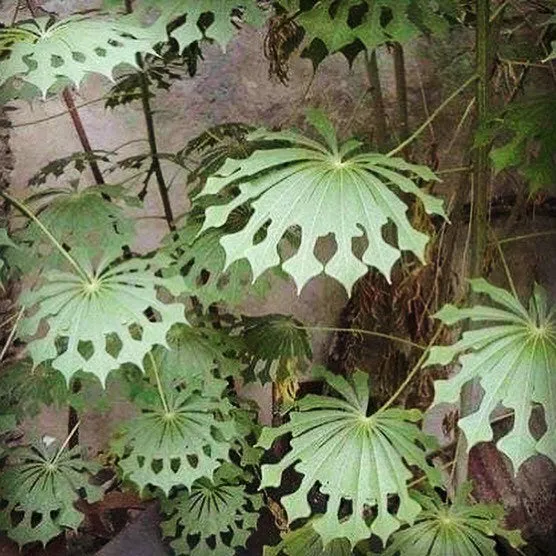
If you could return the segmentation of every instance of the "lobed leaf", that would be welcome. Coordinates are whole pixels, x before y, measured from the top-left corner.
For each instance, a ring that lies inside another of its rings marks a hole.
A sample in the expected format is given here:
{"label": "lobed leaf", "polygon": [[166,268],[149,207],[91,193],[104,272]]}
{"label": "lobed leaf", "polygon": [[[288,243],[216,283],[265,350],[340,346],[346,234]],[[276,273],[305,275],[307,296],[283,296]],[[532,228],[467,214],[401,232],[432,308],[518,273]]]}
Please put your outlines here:
{"label": "lobed leaf", "polygon": [[[59,446],[55,442],[47,446],[41,442],[31,446],[11,449],[8,453],[9,463],[0,476],[0,499],[6,504],[0,515],[0,529],[7,531],[7,535],[21,546],[29,543],[40,542],[45,545],[52,539],[68,529],[76,530],[85,516],[75,508],[75,502],[85,497],[90,504],[101,499],[102,495],[101,489],[90,484],[89,479],[100,468],[95,464],[84,461],[81,457],[78,448],[58,450]],[[20,519],[14,519],[14,515],[19,515]]]}
{"label": "lobed leaf", "polygon": [[256,527],[259,516],[258,511],[262,504],[262,496],[258,494],[248,494],[245,486],[246,474],[240,468],[228,463],[221,466],[214,474],[213,481],[203,477],[194,482],[189,492],[183,492],[165,506],[164,511],[170,518],[162,524],[165,537],[175,537],[171,544],[177,555],[202,556],[209,554],[221,556],[235,556],[237,548],[244,547],[249,537]]}
{"label": "lobed leaf", "polygon": [[4,55],[0,61],[0,87],[13,78],[18,78],[35,87],[44,98],[50,89],[61,82],[79,86],[84,78],[91,73],[101,74],[112,80],[114,69],[122,63],[137,68],[136,57],[137,52],[154,52],[153,47],[156,43],[156,37],[149,28],[144,28],[125,20],[81,15],[76,15],[57,22],[50,18],[44,17],[19,23],[14,26],[0,29],[0,50]]}
{"label": "lobed leaf", "polygon": [[[291,466],[304,477],[297,491],[281,498],[290,522],[311,515],[311,510],[306,497],[317,482],[323,494],[328,496],[327,511],[314,525],[325,547],[333,540],[345,537],[353,545],[374,533],[385,542],[404,523],[413,523],[422,507],[409,496],[407,483],[413,476],[409,466],[417,466],[436,485],[440,480],[439,473],[426,462],[425,448],[433,445],[432,439],[421,432],[415,424],[421,417],[419,410],[389,409],[367,416],[369,400],[369,376],[358,370],[349,381],[343,377],[327,372],[322,373],[325,379],[342,399],[310,395],[298,402],[298,411],[291,412],[289,422],[275,429],[264,428],[258,444],[268,450],[276,438],[292,433],[291,450],[279,463],[262,465],[261,488],[279,486],[282,473]],[[388,504],[389,495],[398,495],[400,505],[393,516]],[[344,501],[351,502],[352,515],[338,517]],[[369,517],[369,508],[376,508],[376,518]]]}
{"label": "lobed leaf", "polygon": [[225,399],[205,396],[198,391],[188,386],[179,393],[172,389],[166,388],[164,392],[167,408],[159,397],[151,403],[143,403],[143,414],[123,427],[115,450],[121,457],[118,464],[125,478],[134,482],[141,492],[148,486],[160,487],[167,496],[173,487],[184,486],[189,489],[196,480],[202,477],[212,479],[214,471],[224,462],[229,460],[230,445],[236,434],[234,423],[228,414],[231,407]]}
{"label": "lobed leaf", "polygon": [[[156,275],[159,269],[149,259],[132,259],[114,264],[104,259],[94,266],[89,262],[85,268],[86,278],[76,272],[46,272],[44,284],[21,294],[20,303],[35,312],[22,319],[19,329],[19,337],[27,341],[27,347],[35,366],[50,360],[52,367],[60,371],[68,382],[79,371],[93,374],[104,384],[110,371],[126,363],[131,363],[142,369],[144,356],[156,345],[166,346],[166,336],[173,324],[186,322],[183,305],[176,303],[165,303],[159,299],[159,288],[165,288],[174,294],[184,292],[182,280],[162,278]],[[42,334],[41,322],[49,328]],[[66,344],[60,349],[60,341]]]}
{"label": "lobed leaf", "polygon": [[[215,195],[235,187],[241,192],[228,203],[207,207],[205,220],[201,231],[224,226],[232,212],[243,205],[250,204],[253,210],[246,226],[238,232],[226,234],[220,241],[226,252],[226,268],[239,259],[248,258],[255,279],[269,268],[279,265],[293,277],[299,292],[310,279],[323,272],[341,282],[349,294],[354,283],[372,267],[378,268],[389,280],[392,267],[399,258],[401,250],[410,250],[423,262],[428,237],[413,228],[406,215],[408,207],[391,189],[395,189],[416,197],[423,203],[428,214],[444,215],[442,201],[423,192],[405,173],[424,180],[435,180],[435,176],[429,169],[381,154],[355,154],[361,144],[353,140],[339,145],[332,125],[322,113],[315,111],[309,114],[309,120],[325,141],[325,145],[294,132],[274,133],[262,130],[252,135],[253,140],[282,141],[289,143],[290,147],[256,151],[249,158],[242,160],[228,159],[216,175],[209,179],[201,195]],[[281,264],[277,246],[289,229],[296,226],[301,229],[301,244],[294,255]],[[336,251],[329,261],[323,264],[313,253],[318,239],[333,233],[336,243]],[[394,223],[398,236],[398,248],[384,241],[382,228],[390,221]],[[352,239],[363,235],[369,243],[361,257],[355,255],[352,248]]]}
{"label": "lobed leaf", "polygon": [[[503,308],[477,305],[467,309],[458,309],[450,305],[438,313],[437,317],[447,324],[454,324],[466,319],[485,324],[470,331],[464,332],[460,340],[451,346],[434,346],[425,365],[441,364],[445,365],[456,359],[462,367],[459,373],[447,380],[435,381],[435,405],[442,403],[454,403],[458,401],[461,389],[469,380],[478,379],[484,394],[477,411],[460,419],[458,425],[467,438],[468,450],[478,443],[492,440],[493,434],[490,424],[490,415],[501,404],[514,412],[514,422],[512,430],[498,441],[497,448],[510,458],[516,473],[526,460],[540,452],[556,462],[556,400],[554,396],[556,382],[554,370],[556,366],[556,310],[548,303],[546,292],[537,285],[528,309],[516,298],[505,290],[495,287],[483,279],[471,280],[471,286],[475,292],[487,294],[495,304]],[[537,441],[528,427],[532,410],[538,403],[544,408],[547,430]]]}

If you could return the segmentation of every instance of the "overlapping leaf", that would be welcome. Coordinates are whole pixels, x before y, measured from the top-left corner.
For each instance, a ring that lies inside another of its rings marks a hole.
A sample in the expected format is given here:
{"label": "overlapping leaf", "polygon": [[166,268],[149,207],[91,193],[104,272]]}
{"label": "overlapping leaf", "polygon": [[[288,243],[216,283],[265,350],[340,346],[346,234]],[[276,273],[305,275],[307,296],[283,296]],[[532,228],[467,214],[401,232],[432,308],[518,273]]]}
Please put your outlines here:
{"label": "overlapping leaf", "polygon": [[[496,306],[477,305],[470,308],[459,309],[447,304],[436,316],[449,326],[467,319],[485,325],[463,333],[462,339],[452,345],[433,347],[426,364],[448,364],[456,358],[462,369],[452,378],[435,382],[435,403],[457,403],[461,388],[469,381],[477,378],[485,393],[477,411],[459,420],[458,425],[465,434],[469,449],[478,443],[492,440],[493,434],[490,424],[490,415],[501,404],[514,412],[514,422],[512,430],[497,442],[497,447],[511,459],[515,473],[527,459],[537,453],[543,454],[556,462],[556,329],[556,310],[549,303],[545,291],[537,285],[527,310],[511,293],[490,284],[483,279],[471,280],[473,291],[489,296]],[[532,410],[537,403],[543,407],[547,430],[538,441],[534,438],[529,426]]]}
{"label": "overlapping leaf", "polygon": [[230,445],[235,435],[234,423],[229,416],[230,404],[224,399],[204,396],[197,390],[188,387],[178,393],[168,388],[164,390],[165,402],[158,398],[151,404],[143,403],[143,414],[124,426],[115,450],[121,457],[119,464],[125,478],[135,483],[142,492],[149,485],[161,488],[167,496],[173,487],[184,486],[189,489],[196,480],[202,477],[212,479],[214,471],[224,462],[229,460]]}
{"label": "overlapping leaf", "polygon": [[0,86],[13,77],[19,78],[35,87],[44,97],[50,88],[61,80],[79,86],[84,77],[91,73],[97,73],[112,79],[114,69],[122,63],[136,67],[136,52],[153,52],[156,37],[149,28],[144,28],[127,21],[79,15],[56,22],[50,18],[39,18],[0,30],[0,50],[4,55],[0,61]]}
{"label": "overlapping leaf", "polygon": [[[131,244],[135,235],[134,222],[126,216],[123,209],[115,202],[122,199],[127,202],[125,191],[118,186],[91,186],[79,191],[71,187],[63,187],[52,189],[40,190],[27,200],[41,220],[42,224],[57,238],[63,238],[64,245],[70,252],[77,251],[92,258],[101,254],[108,258],[121,256],[123,246]],[[28,250],[9,253],[18,267],[30,271],[37,270],[39,266],[60,267],[65,259],[35,222],[29,222],[28,226],[17,233],[18,242],[31,248],[31,257]],[[114,202],[104,199],[105,194],[111,196]]]}
{"label": "overlapping leaf", "polygon": [[247,350],[249,365],[244,375],[248,381],[257,379],[263,384],[272,381],[277,388],[280,400],[288,404],[294,401],[298,390],[298,384],[300,376],[307,368],[312,356],[311,346],[306,330],[302,329],[302,324],[289,316],[276,314],[259,317],[242,317],[242,334]]}
{"label": "overlapping leaf", "polygon": [[177,41],[181,50],[189,46],[194,42],[206,38],[214,41],[224,49],[237,32],[237,21],[236,16],[240,15],[243,22],[253,25],[262,25],[265,19],[264,12],[258,7],[256,2],[248,0],[142,0],[137,8],[141,11],[146,11],[154,9],[160,12],[155,27],[164,28],[170,23],[178,22],[170,32],[170,36]]}
{"label": "overlapping leaf", "polygon": [[15,448],[9,452],[9,464],[0,477],[0,499],[7,504],[0,513],[0,529],[7,531],[7,535],[21,546],[28,543],[37,542],[46,543],[67,529],[77,529],[85,516],[75,508],[74,503],[84,496],[90,503],[100,500],[103,491],[89,483],[90,475],[98,470],[98,466],[82,459],[79,453],[79,448],[59,452],[56,443],[47,446],[39,442],[35,446]]}
{"label": "overlapping leaf", "polygon": [[[132,363],[143,369],[144,356],[156,345],[166,345],[166,334],[175,323],[186,323],[183,305],[176,303],[165,303],[159,299],[159,288],[165,288],[174,294],[183,293],[183,280],[162,278],[157,275],[158,268],[149,259],[132,259],[118,264],[110,264],[110,260],[103,260],[95,266],[89,264],[82,273],[53,271],[46,274],[44,284],[23,294],[19,301],[33,312],[22,321],[19,330],[19,337],[28,340],[28,350],[35,365],[51,360],[53,367],[61,372],[68,382],[79,370],[94,374],[104,384],[108,373],[126,363]],[[48,326],[47,333],[42,333],[41,322]],[[110,339],[116,337],[115,346],[110,344]],[[66,344],[60,348],[60,341]]]}
{"label": "overlapping leaf", "polygon": [[[333,126],[321,112],[314,111],[309,113],[309,121],[325,140],[325,145],[294,132],[273,133],[262,130],[252,135],[253,140],[286,141],[290,147],[257,151],[245,160],[228,160],[215,176],[210,177],[201,195],[218,194],[232,186],[239,188],[240,194],[226,204],[207,208],[202,231],[223,226],[234,209],[250,202],[254,211],[246,226],[238,232],[225,235],[220,241],[226,252],[226,267],[240,259],[248,258],[255,279],[267,269],[281,264],[277,245],[289,229],[298,225],[301,229],[301,244],[296,253],[282,264],[282,268],[293,277],[299,290],[312,278],[323,271],[337,280],[350,292],[355,281],[365,274],[369,267],[376,267],[389,279],[392,266],[400,258],[400,250],[410,250],[422,261],[428,237],[413,228],[406,215],[407,206],[391,189],[401,190],[420,199],[428,213],[443,215],[442,201],[423,192],[406,174],[426,180],[438,179],[428,168],[407,163],[401,159],[375,153],[355,155],[361,144],[353,139],[339,146]],[[330,260],[324,264],[314,255],[316,240],[333,233],[336,243],[336,251]],[[389,220],[395,224],[398,236],[398,248],[383,239],[382,230]],[[363,235],[369,244],[360,258],[352,250],[352,239]]]}
{"label": "overlapping leaf", "polygon": [[388,42],[406,43],[424,33],[444,34],[448,29],[447,15],[454,16],[458,9],[458,3],[454,0],[433,1],[429,0],[374,0],[370,1],[334,0],[318,1],[281,0],[277,3],[304,31],[303,45],[305,49],[303,55],[312,59],[316,68],[325,55],[320,52],[317,46],[319,41],[330,54],[343,51],[351,62],[360,51],[366,48],[370,51]]}
{"label": "overlapping leaf", "polygon": [[[286,434],[292,433],[291,450],[279,463],[262,466],[261,487],[278,486],[283,472],[291,466],[304,477],[297,491],[282,498],[282,503],[287,512],[289,521],[310,516],[311,510],[306,497],[311,489],[318,482],[323,494],[328,495],[327,511],[314,525],[325,547],[334,539],[346,537],[352,545],[374,533],[384,541],[404,523],[412,523],[421,511],[421,506],[409,496],[407,483],[413,476],[408,466],[418,466],[435,485],[440,479],[438,472],[427,464],[424,448],[435,444],[415,424],[421,417],[419,410],[389,409],[367,416],[369,401],[369,376],[359,371],[352,376],[352,381],[325,371],[324,376],[330,386],[339,393],[342,399],[310,395],[298,402],[299,411],[290,413],[290,422],[275,429],[264,428],[259,441],[260,447],[269,448],[275,439]],[[400,505],[393,516],[388,505],[389,495],[398,495]],[[351,502],[352,514],[339,516],[343,501]],[[366,521],[369,508],[376,508],[376,518],[368,525]]]}
{"label": "overlapping leaf", "polygon": [[204,394],[219,396],[226,384],[225,378],[239,374],[241,365],[235,354],[241,349],[242,342],[238,342],[221,332],[207,327],[194,327],[182,324],[172,326],[167,335],[168,348],[157,346],[153,351],[154,362],[162,372],[163,379],[173,385],[178,385],[184,383],[201,388]]}
{"label": "overlapping leaf", "polygon": [[178,555],[199,556],[211,555],[220,556],[235,556],[237,548],[244,547],[249,537],[256,527],[259,515],[258,510],[262,504],[262,496],[257,494],[248,494],[244,483],[245,473],[233,464],[223,464],[214,474],[213,480],[202,478],[193,483],[190,492],[183,493],[166,505],[165,512],[171,518],[163,523],[163,531],[166,537],[175,537],[171,544]]}
{"label": "overlapping leaf", "polygon": [[469,483],[461,486],[454,499],[453,503],[443,502],[436,492],[432,491],[427,495],[417,492],[411,493],[424,509],[413,525],[403,530],[394,533],[391,545],[384,551],[383,556],[444,556],[448,554],[455,556],[497,556],[496,543],[493,537],[497,536],[507,538],[512,546],[521,546],[523,542],[518,532],[505,530],[502,524],[504,514],[503,506],[478,503],[470,504],[467,499],[472,487]]}
{"label": "overlapping leaf", "polygon": [[186,287],[207,307],[215,303],[223,302],[233,307],[242,302],[249,293],[262,297],[269,289],[269,282],[264,278],[252,287],[252,275],[248,263],[244,261],[239,261],[225,268],[226,255],[224,249],[220,244],[223,234],[221,230],[209,230],[196,238],[201,225],[192,220],[169,237],[163,252],[170,255],[175,262],[175,266],[181,269]]}

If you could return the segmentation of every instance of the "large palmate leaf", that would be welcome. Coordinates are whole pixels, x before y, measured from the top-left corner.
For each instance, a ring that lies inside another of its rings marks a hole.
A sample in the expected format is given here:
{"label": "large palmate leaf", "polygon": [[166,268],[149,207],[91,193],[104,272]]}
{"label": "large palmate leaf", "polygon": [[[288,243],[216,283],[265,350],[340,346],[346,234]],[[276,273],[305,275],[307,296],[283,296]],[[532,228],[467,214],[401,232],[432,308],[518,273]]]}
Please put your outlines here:
{"label": "large palmate leaf", "polygon": [[413,525],[394,533],[391,545],[384,551],[383,556],[445,556],[449,554],[453,556],[496,556],[496,543],[493,536],[505,537],[515,547],[524,544],[518,532],[505,530],[502,523],[504,515],[503,507],[499,505],[478,503],[470,504],[467,499],[472,489],[472,485],[468,483],[461,486],[455,496],[453,503],[443,502],[435,491],[431,490],[428,495],[413,491],[412,495],[424,509]]}
{"label": "large palmate leaf", "polygon": [[119,464],[125,478],[135,483],[142,492],[149,485],[161,488],[167,496],[173,487],[184,486],[189,489],[196,480],[202,477],[212,479],[214,471],[224,462],[229,460],[230,445],[236,434],[234,423],[229,414],[231,407],[227,400],[214,397],[210,398],[189,387],[178,393],[168,388],[164,390],[165,403],[158,397],[151,403],[140,401],[144,412],[139,417],[124,425],[114,451],[121,456]]}
{"label": "large palmate leaf", "polygon": [[[19,329],[19,336],[28,340],[28,350],[35,365],[51,360],[53,368],[61,371],[67,381],[80,370],[94,374],[104,384],[108,373],[126,363],[132,363],[143,369],[144,356],[156,345],[166,345],[166,335],[173,324],[186,322],[183,305],[176,303],[165,303],[159,299],[159,288],[165,288],[174,294],[183,293],[183,282],[178,279],[168,279],[157,276],[158,269],[151,260],[136,258],[115,265],[104,259],[96,265],[83,266],[87,277],[76,272],[63,272],[53,271],[46,274],[44,284],[23,294],[19,301],[34,312],[22,320]],[[41,322],[48,326],[48,331],[42,334]]]}
{"label": "large palmate leaf", "polygon": [[393,42],[405,43],[423,34],[445,34],[448,29],[448,20],[446,16],[455,16],[458,11],[458,0],[356,0],[328,0],[320,1],[308,0],[280,0],[276,2],[285,13],[285,18],[291,19],[304,30],[304,36],[301,42],[303,49],[302,56],[310,58],[316,68],[327,54],[342,51],[351,63],[364,48],[370,51],[386,43]]}
{"label": "large palmate leaf", "polygon": [[[435,485],[440,481],[439,473],[426,462],[424,447],[432,447],[435,443],[414,424],[422,418],[419,410],[389,409],[367,416],[369,401],[369,376],[358,370],[349,381],[343,377],[324,371],[323,376],[342,399],[310,395],[298,402],[299,411],[290,413],[290,422],[275,429],[265,428],[259,440],[260,447],[269,448],[277,437],[292,433],[291,450],[279,463],[262,466],[261,487],[279,486],[282,473],[292,465],[303,477],[298,491],[281,498],[290,522],[310,515],[311,511],[307,498],[310,489],[318,482],[322,493],[329,496],[327,512],[313,525],[326,547],[333,539],[346,537],[352,545],[374,533],[384,541],[405,522],[412,523],[421,510],[421,506],[409,496],[407,483],[413,476],[408,466],[416,466],[425,473]],[[398,495],[400,505],[393,516],[388,502],[389,495]],[[351,501],[352,515],[340,515],[345,508],[343,501]],[[376,516],[368,526],[369,508],[376,508]]]}
{"label": "large palmate leaf", "polygon": [[[436,316],[446,324],[451,325],[467,319],[479,323],[486,323],[481,327],[465,332],[459,341],[451,346],[437,346],[432,348],[426,364],[448,364],[456,358],[462,368],[452,379],[435,381],[435,404],[458,402],[462,386],[472,379],[478,379],[484,392],[483,398],[477,411],[459,420],[458,425],[465,434],[469,449],[480,442],[489,441],[493,438],[490,422],[491,413],[501,404],[514,412],[514,422],[512,430],[497,442],[498,449],[507,455],[512,462],[516,473],[524,461],[539,452],[556,461],[556,310],[548,303],[546,292],[537,285],[527,310],[517,298],[504,290],[496,287],[481,279],[471,280],[473,291],[487,295],[498,307],[479,305],[469,308],[459,309],[447,304]],[[532,410],[537,403],[543,407],[547,430],[537,441],[529,428]]]}
{"label": "large palmate leaf", "polygon": [[319,520],[317,516],[302,527],[284,534],[280,543],[275,546],[264,546],[264,556],[296,556],[300,555],[307,556],[351,556],[353,553],[349,542],[345,539],[336,539],[332,541],[325,547],[320,536],[314,529],[313,524]]}
{"label": "large palmate leaf", "polygon": [[0,60],[0,86],[12,77],[17,77],[34,86],[44,97],[50,88],[62,80],[78,86],[88,73],[98,73],[112,79],[114,68],[122,63],[136,67],[136,52],[151,52],[157,39],[148,28],[144,28],[127,21],[79,15],[56,22],[51,18],[40,18],[20,23],[12,27],[0,29],[0,51],[4,55]]}
{"label": "large palmate leaf", "polygon": [[180,51],[189,46],[194,42],[204,39],[213,40],[224,49],[237,32],[237,15],[246,23],[254,25],[262,25],[265,20],[264,13],[253,0],[141,0],[138,6],[139,11],[159,10],[159,17],[154,27],[161,29],[172,23],[170,36],[178,42]]}
{"label": "large palmate leaf", "polygon": [[[290,227],[300,226],[302,238],[298,252],[283,263],[281,267],[293,277],[299,290],[312,278],[323,271],[343,284],[349,294],[355,281],[365,274],[370,266],[376,267],[389,279],[392,267],[400,256],[400,250],[409,250],[423,261],[428,237],[413,228],[406,216],[407,206],[391,189],[411,194],[421,200],[427,213],[443,215],[442,201],[425,193],[404,173],[427,180],[438,179],[428,168],[407,163],[403,160],[376,153],[356,154],[361,144],[353,139],[339,146],[333,126],[321,112],[311,111],[308,119],[325,140],[325,145],[294,132],[274,133],[262,130],[251,135],[254,140],[283,141],[289,143],[290,147],[257,151],[245,160],[228,160],[215,176],[210,177],[201,195],[217,194],[233,186],[239,188],[240,194],[226,204],[208,207],[202,230],[223,226],[234,209],[250,202],[254,211],[246,226],[238,232],[225,235],[220,241],[226,252],[226,266],[244,257],[250,262],[255,279],[267,269],[281,264],[277,245]],[[336,252],[325,265],[313,254],[317,240],[332,233],[336,241]],[[396,225],[398,239],[398,248],[383,239],[383,227],[390,221]],[[360,258],[352,250],[352,239],[363,235],[369,243]],[[263,230],[263,237],[256,237]]]}
{"label": "large palmate leaf", "polygon": [[493,149],[491,155],[495,170],[498,172],[515,167],[528,182],[532,193],[542,189],[554,190],[556,182],[556,166],[554,156],[556,149],[556,135],[554,131],[556,124],[556,100],[553,94],[512,104],[506,109],[504,116],[496,121],[493,129],[488,135],[488,139],[501,137],[503,144]]}
{"label": "large palmate leaf", "polygon": [[75,508],[74,503],[84,497],[91,503],[98,501],[102,496],[101,489],[90,484],[88,479],[100,468],[95,464],[84,461],[79,454],[79,448],[59,451],[56,442],[47,446],[41,443],[32,446],[15,448],[8,452],[9,462],[0,477],[0,499],[5,505],[0,514],[0,529],[7,531],[7,535],[20,545],[38,541],[44,544],[67,529],[77,529],[85,516]]}
{"label": "large palmate leaf", "polygon": [[191,487],[190,492],[181,493],[164,508],[165,513],[171,518],[162,525],[165,537],[176,537],[170,544],[179,556],[235,556],[237,548],[244,547],[249,537],[256,527],[259,515],[258,511],[262,504],[262,496],[257,494],[248,494],[244,483],[247,475],[236,466],[228,463],[221,466],[214,474],[213,480],[206,478],[198,479]]}

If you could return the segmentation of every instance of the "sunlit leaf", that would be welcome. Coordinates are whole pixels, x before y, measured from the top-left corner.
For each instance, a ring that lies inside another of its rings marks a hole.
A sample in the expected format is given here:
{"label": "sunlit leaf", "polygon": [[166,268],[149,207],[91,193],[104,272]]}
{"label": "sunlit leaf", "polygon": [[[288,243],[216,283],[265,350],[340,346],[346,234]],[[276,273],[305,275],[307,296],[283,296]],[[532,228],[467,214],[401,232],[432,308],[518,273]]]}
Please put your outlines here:
{"label": "sunlit leaf", "polygon": [[[406,215],[408,207],[396,194],[400,191],[415,196],[421,201],[429,214],[444,215],[442,201],[427,194],[416,185],[413,179],[436,180],[435,176],[428,168],[376,153],[358,154],[361,144],[353,139],[339,146],[332,124],[321,112],[312,111],[308,119],[325,140],[324,144],[293,132],[274,133],[261,130],[252,135],[253,140],[286,141],[291,147],[257,151],[245,160],[228,160],[215,176],[210,177],[201,195],[214,195],[233,187],[238,187],[241,193],[226,204],[208,207],[202,231],[223,226],[234,209],[249,202],[254,210],[246,226],[238,232],[226,234],[220,241],[226,252],[226,267],[240,259],[248,258],[255,279],[267,269],[282,264],[277,246],[290,227],[300,226],[302,239],[298,252],[283,263],[281,267],[293,277],[299,291],[312,278],[323,272],[339,281],[349,293],[354,283],[372,267],[377,267],[389,280],[392,267],[400,256],[400,250],[410,250],[423,262],[428,236],[413,228]],[[336,241],[336,251],[330,260],[323,264],[313,253],[318,239],[332,233]],[[395,223],[398,238],[396,247],[383,240],[383,228],[389,221]],[[352,240],[363,235],[369,243],[361,257],[354,254]],[[256,235],[264,230],[262,239]]]}

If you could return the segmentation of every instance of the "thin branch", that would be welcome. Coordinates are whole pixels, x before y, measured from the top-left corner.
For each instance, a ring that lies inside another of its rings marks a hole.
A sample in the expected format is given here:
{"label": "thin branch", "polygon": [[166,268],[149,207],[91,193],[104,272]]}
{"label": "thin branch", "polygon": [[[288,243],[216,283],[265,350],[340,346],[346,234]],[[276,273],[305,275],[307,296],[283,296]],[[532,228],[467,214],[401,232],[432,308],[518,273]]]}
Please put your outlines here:
{"label": "thin branch", "polygon": [[66,448],[70,442],[72,438],[76,433],[78,430],[80,425],[80,421],[77,421],[77,422],[69,433],[68,435],[60,447],[53,460],[51,464],[55,465],[63,452]]}
{"label": "thin branch", "polygon": [[16,208],[23,214],[35,223],[56,248],[77,272],[82,278],[88,282],[90,282],[90,277],[71,255],[65,250],[61,244],[27,206],[4,191],[0,190],[0,196],[2,197]]}
{"label": "thin branch", "polygon": [[[69,88],[63,89],[62,97],[67,107],[75,129],[79,138],[80,142],[85,153],[92,155],[93,151],[82,121],[77,109],[72,95]],[[89,157],[88,163],[92,172],[94,178],[97,185],[104,185],[105,181],[97,161],[93,157]]]}
{"label": "thin branch", "polygon": [[518,298],[517,291],[509,268],[501,246],[496,236],[494,231],[491,226],[490,230],[490,234],[493,239],[492,243],[496,246],[497,250],[505,272],[506,276],[508,282],[514,297]]}
{"label": "thin branch", "polygon": [[477,80],[477,76],[474,75],[448,97],[431,115],[411,136],[387,154],[387,156],[393,156],[401,151],[418,137],[444,109],[449,104],[472,84]]}
{"label": "thin branch", "polygon": [[166,414],[170,413],[169,407],[163,389],[160,378],[157,364],[155,359],[151,352],[148,353],[150,359],[159,395],[164,410]]}
{"label": "thin branch", "polygon": [[406,378],[386,403],[381,406],[378,410],[377,413],[383,412],[391,406],[401,393],[405,389],[415,376],[421,369],[423,363],[428,355],[428,353],[438,338],[444,326],[439,326],[439,327],[431,339],[428,345],[419,359]]}
{"label": "thin branch", "polygon": [[302,330],[329,332],[340,332],[357,333],[385,339],[404,344],[423,351],[429,349],[426,347],[406,339],[388,334],[379,332],[354,328],[347,328],[323,326],[303,326],[295,325],[294,328]]}
{"label": "thin branch", "polygon": [[25,310],[23,305],[18,313],[14,324],[0,354],[0,361],[3,360],[15,335],[19,322]]}
{"label": "thin branch", "polygon": [[556,235],[556,230],[533,233],[517,236],[510,237],[498,240],[498,243],[501,245],[507,243],[541,237]]}
{"label": "thin branch", "polygon": [[[67,109],[53,115],[36,120],[11,125],[11,129],[33,126],[39,124],[67,115],[71,111]],[[101,101],[111,97],[111,95],[106,95],[74,106],[77,109],[79,109]]]}

